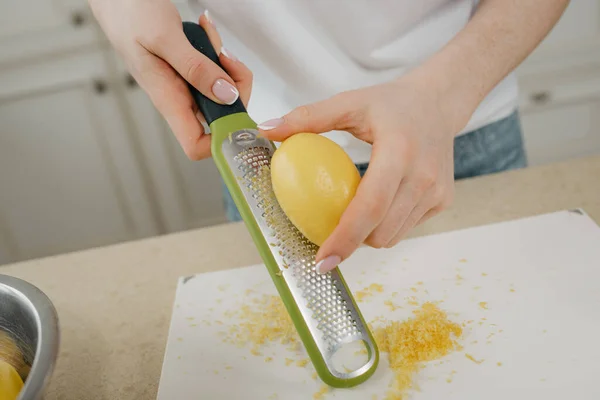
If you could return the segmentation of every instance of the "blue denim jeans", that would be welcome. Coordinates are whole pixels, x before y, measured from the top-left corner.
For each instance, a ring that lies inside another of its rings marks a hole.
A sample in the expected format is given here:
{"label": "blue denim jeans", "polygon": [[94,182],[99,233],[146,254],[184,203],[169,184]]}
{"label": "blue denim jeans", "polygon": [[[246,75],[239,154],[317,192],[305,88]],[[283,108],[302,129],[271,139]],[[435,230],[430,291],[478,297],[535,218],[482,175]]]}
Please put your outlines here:
{"label": "blue denim jeans", "polygon": [[[454,142],[454,175],[456,180],[505,171],[515,169],[527,167],[527,160],[523,142],[521,125],[518,110],[508,117],[457,137]],[[227,217],[231,221],[240,221],[241,217],[226,187],[222,186]],[[368,163],[356,165],[362,177],[368,168]]]}

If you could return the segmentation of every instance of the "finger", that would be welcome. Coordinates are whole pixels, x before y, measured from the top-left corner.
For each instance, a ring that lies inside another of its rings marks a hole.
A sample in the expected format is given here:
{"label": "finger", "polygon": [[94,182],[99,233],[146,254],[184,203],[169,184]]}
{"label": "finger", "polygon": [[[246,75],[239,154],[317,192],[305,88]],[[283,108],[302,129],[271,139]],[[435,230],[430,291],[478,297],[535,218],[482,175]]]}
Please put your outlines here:
{"label": "finger", "polygon": [[150,46],[145,46],[146,49],[158,56],[167,62],[188,82],[204,95],[214,101],[221,104],[233,104],[239,96],[239,92],[232,78],[221,68],[193,47],[185,35],[183,30],[170,30],[168,35],[161,37]]}
{"label": "finger", "polygon": [[235,57],[229,50],[222,48],[221,50],[220,61],[223,67],[234,81],[240,93],[240,97],[244,105],[247,107],[252,91],[253,75],[249,68]]}
{"label": "finger", "polygon": [[140,85],[148,94],[154,105],[168,123],[174,135],[187,156],[194,161],[210,156],[210,136],[204,134],[204,130],[196,114],[196,108],[186,83],[165,61],[153,55],[149,55],[145,62],[149,65],[144,68],[137,79]]}
{"label": "finger", "polygon": [[395,235],[386,246],[389,248],[394,246],[398,244],[408,233],[412,229],[421,223],[430,218],[436,215],[441,212],[441,207],[435,207],[431,208],[431,206],[419,204],[417,207],[415,207],[407,218],[402,226]]}
{"label": "finger", "polygon": [[203,15],[200,16],[199,21],[199,25],[204,29],[207,34],[212,45],[218,55],[220,54],[222,46],[222,41],[220,36],[213,21],[212,20],[208,11],[205,11]]}
{"label": "finger", "polygon": [[414,183],[409,179],[405,179],[400,185],[396,193],[393,201],[387,213],[380,224],[368,237],[364,242],[371,247],[379,248],[384,247],[394,238],[396,234],[404,224],[406,220],[417,205],[421,195],[416,189]]}
{"label": "finger", "polygon": [[[432,208],[442,201],[444,192],[440,189],[441,185],[436,185],[438,178],[437,168],[434,168],[435,164],[422,163],[412,167],[405,181],[401,184],[395,199],[388,213],[381,224],[367,240],[367,244],[377,247],[386,247],[402,228],[415,209],[425,204]],[[422,210],[420,217],[428,210]],[[413,228],[410,225],[408,229]]]}
{"label": "finger", "polygon": [[382,144],[373,146],[372,160],[368,169],[358,188],[354,197],[343,214],[338,225],[320,248],[317,254],[317,270],[321,273],[325,273],[336,267],[338,263],[350,256],[363,242],[384,217],[391,204],[402,177],[405,166],[402,157],[397,157],[398,149],[395,145]]}
{"label": "finger", "polygon": [[[196,114],[192,112],[186,112],[172,118],[165,118],[168,124],[183,150],[188,158],[193,161],[201,160],[211,156],[211,136],[204,134],[204,129]],[[194,137],[193,133],[200,130],[200,135]]]}
{"label": "finger", "polygon": [[362,104],[354,92],[345,92],[322,101],[310,104],[304,105],[295,109],[281,118],[270,120],[258,125],[259,129],[263,130],[263,135],[271,140],[282,141],[293,134],[301,132],[322,133],[334,130],[342,130],[351,131],[361,119],[362,109]]}
{"label": "finger", "polygon": [[425,213],[419,220],[415,225],[415,227],[420,225],[439,214],[443,211],[443,207],[434,207]]}
{"label": "finger", "polygon": [[207,10],[199,19],[199,24],[204,28],[214,48],[219,56],[219,60],[223,68],[233,80],[237,88],[240,93],[240,97],[244,105],[247,107],[249,101],[252,88],[253,75],[249,68],[237,59],[231,51],[225,49],[222,44],[222,40]]}

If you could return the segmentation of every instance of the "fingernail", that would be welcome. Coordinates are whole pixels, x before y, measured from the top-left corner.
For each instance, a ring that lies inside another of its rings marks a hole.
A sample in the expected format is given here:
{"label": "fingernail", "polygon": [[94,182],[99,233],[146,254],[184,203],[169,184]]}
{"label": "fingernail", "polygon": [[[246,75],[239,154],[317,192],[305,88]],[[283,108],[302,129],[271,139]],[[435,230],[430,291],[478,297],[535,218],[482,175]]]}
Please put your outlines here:
{"label": "fingernail", "polygon": [[203,128],[204,134],[211,134],[210,127],[207,123],[206,121],[202,120],[200,122]]}
{"label": "fingernail", "polygon": [[225,55],[228,58],[234,61],[238,61],[237,57],[234,56],[230,51],[223,47],[221,49],[221,53]]}
{"label": "fingernail", "polygon": [[208,22],[212,25],[214,25],[214,21],[212,19],[210,14],[208,10],[207,9],[204,11],[204,15]]}
{"label": "fingernail", "polygon": [[221,101],[229,105],[233,104],[239,97],[239,93],[237,89],[230,83],[223,79],[218,79],[213,85],[212,90],[213,94]]}
{"label": "fingernail", "polygon": [[322,274],[324,274],[332,270],[336,267],[341,263],[341,257],[333,255],[326,258],[317,263],[317,264],[315,268],[317,273]]}
{"label": "fingernail", "polygon": [[259,129],[264,130],[270,130],[276,128],[281,125],[282,125],[284,121],[283,118],[275,118],[277,119],[272,119],[257,125]]}

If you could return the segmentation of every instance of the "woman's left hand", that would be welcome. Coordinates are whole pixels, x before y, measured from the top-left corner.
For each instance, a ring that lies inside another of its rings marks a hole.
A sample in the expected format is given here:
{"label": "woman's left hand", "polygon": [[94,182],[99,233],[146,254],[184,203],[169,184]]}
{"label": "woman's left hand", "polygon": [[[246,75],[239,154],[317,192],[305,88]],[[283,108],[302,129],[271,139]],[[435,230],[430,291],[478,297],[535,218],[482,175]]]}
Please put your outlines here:
{"label": "woman's left hand", "polygon": [[327,272],[349,257],[362,243],[378,248],[395,246],[409,230],[447,208],[453,198],[454,184],[453,141],[456,133],[466,124],[468,117],[455,118],[462,113],[445,108],[444,95],[435,90],[429,79],[418,74],[408,75],[393,82],[342,93],[323,101],[299,107],[280,119],[271,120],[258,125],[264,136],[275,141],[281,141],[295,133],[304,132],[322,133],[337,130],[348,131],[359,139],[372,144],[372,154],[368,169],[358,188],[355,196],[342,216],[337,227],[321,247],[317,255],[318,269],[321,273]]}

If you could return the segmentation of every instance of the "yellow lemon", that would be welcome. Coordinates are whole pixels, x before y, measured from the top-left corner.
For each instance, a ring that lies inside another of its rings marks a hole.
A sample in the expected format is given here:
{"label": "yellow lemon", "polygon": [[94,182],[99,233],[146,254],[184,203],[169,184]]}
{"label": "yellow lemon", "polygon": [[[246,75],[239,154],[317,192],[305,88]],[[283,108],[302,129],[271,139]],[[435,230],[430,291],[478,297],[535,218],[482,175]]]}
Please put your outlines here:
{"label": "yellow lemon", "polygon": [[360,180],[360,174],[351,159],[339,145],[324,136],[310,133],[299,133],[285,140],[275,152],[271,162],[271,176],[274,193],[283,211],[300,232],[309,240],[319,246],[323,243],[336,227],[344,211],[354,196]]}
{"label": "yellow lemon", "polygon": [[23,386],[23,382],[21,378],[15,369],[11,365],[4,361],[0,359],[0,400],[16,400]]}

